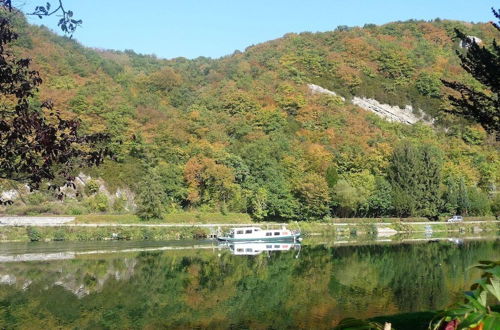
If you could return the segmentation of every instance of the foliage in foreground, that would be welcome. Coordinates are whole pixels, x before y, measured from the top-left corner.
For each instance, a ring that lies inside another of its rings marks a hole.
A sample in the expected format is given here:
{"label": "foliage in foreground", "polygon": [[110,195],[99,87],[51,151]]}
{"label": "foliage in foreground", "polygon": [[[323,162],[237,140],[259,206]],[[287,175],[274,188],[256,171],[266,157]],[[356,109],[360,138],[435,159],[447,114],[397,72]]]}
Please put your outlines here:
{"label": "foliage in foreground", "polygon": [[493,330],[498,329],[500,322],[500,313],[491,310],[491,306],[496,305],[500,303],[500,261],[480,261],[479,265],[474,266],[483,271],[482,277],[471,286],[471,290],[465,294],[464,301],[445,311],[440,315],[440,319],[432,324],[429,328],[433,330],[444,329],[449,330],[462,329]]}

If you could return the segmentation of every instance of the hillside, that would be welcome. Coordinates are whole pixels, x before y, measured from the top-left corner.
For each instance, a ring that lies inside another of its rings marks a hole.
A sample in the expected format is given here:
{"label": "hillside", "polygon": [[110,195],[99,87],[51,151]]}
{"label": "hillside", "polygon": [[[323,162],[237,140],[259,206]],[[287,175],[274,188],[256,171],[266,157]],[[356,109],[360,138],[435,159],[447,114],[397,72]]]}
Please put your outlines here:
{"label": "hillside", "polygon": [[[196,208],[203,211],[247,212],[257,219],[301,220],[331,216],[413,216],[462,213],[477,215],[490,214],[498,209],[497,191],[500,169],[498,146],[479,126],[448,114],[444,110],[450,107],[439,79],[456,80],[481,88],[460,66],[455,51],[459,49],[458,41],[452,41],[453,29],[458,27],[468,35],[476,36],[490,45],[495,33],[489,24],[471,24],[446,20],[397,22],[380,26],[368,25],[362,28],[339,28],[333,32],[289,34],[219,59],[199,58],[192,60],[181,58],[166,60],[129,51],[121,52],[88,49],[69,39],[57,36],[45,28],[28,25],[23,18],[17,16],[16,27],[21,36],[13,49],[20,56],[30,57],[44,80],[37,101],[51,97],[66,116],[80,118],[87,132],[110,132],[116,159],[100,167],[81,171],[95,179],[83,180],[78,193],[64,201],[67,213],[130,211],[142,201],[158,198],[166,212]],[[403,144],[415,152],[432,154],[437,171],[433,190],[420,200],[434,200],[432,205],[404,209],[391,191],[395,188],[390,175],[394,150]],[[407,114],[423,120],[414,124],[391,122],[352,103],[357,98],[372,99],[388,106],[413,107]],[[26,207],[34,212],[62,209],[49,193],[41,191],[9,207],[5,212],[17,212]],[[337,94],[313,91],[307,84],[313,84]],[[34,208],[29,205],[47,205],[46,209]]]}

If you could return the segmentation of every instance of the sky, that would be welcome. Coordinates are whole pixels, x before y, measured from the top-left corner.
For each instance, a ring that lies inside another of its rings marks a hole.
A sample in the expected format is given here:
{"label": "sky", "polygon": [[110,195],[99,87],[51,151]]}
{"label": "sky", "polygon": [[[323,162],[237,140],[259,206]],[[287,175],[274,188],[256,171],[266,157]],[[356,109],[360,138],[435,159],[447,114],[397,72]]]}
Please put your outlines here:
{"label": "sky", "polygon": [[[87,47],[119,50],[132,49],[138,53],[153,54],[162,58],[184,57],[191,58],[202,56],[215,58],[231,54],[236,50],[243,51],[246,47],[280,37],[289,32],[313,32],[334,30],[338,25],[361,26],[367,23],[383,24],[397,20],[446,18],[474,22],[485,22],[494,19],[490,8],[498,3],[492,0],[299,0],[146,0],[62,0],[66,8],[75,12],[75,18],[83,19],[83,24],[72,37]],[[19,0],[17,5],[25,12],[29,12],[37,5],[50,1],[54,6],[57,0]],[[57,28],[57,16],[40,19],[31,16],[30,22],[47,26],[61,34]]]}

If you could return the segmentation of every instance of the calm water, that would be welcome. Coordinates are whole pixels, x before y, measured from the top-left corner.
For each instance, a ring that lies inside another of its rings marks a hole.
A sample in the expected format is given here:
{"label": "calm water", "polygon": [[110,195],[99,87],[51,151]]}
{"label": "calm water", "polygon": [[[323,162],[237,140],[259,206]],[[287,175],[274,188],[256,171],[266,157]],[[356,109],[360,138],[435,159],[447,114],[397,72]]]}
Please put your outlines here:
{"label": "calm water", "polygon": [[351,316],[366,318],[374,316],[443,308],[458,297],[479,274],[467,268],[479,260],[499,258],[500,240],[476,241],[449,241],[414,243],[349,245],[345,246],[305,245],[240,246],[220,249],[208,242],[135,242],[0,244],[0,328],[46,329],[61,328],[97,329],[176,328],[301,328],[308,329],[329,328],[343,318]]}

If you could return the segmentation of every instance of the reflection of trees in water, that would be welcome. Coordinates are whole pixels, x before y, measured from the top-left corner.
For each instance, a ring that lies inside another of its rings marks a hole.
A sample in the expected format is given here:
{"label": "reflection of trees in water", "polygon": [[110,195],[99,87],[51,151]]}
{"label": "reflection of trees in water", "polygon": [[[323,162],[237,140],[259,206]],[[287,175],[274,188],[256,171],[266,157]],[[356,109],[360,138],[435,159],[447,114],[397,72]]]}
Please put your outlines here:
{"label": "reflection of trees in water", "polygon": [[[294,252],[263,254],[253,257],[235,257],[226,252],[218,255],[209,251],[139,253],[136,257],[56,261],[49,263],[16,263],[0,265],[0,275],[9,274],[17,277],[14,285],[0,285],[0,324],[29,324],[31,328],[42,327],[118,327],[122,328],[163,327],[227,327],[231,325],[237,328],[313,328],[328,327],[346,316],[366,317],[383,314],[440,308],[447,304],[453,292],[462,291],[476,274],[466,274],[466,268],[478,260],[494,256],[500,244],[496,242],[470,242],[459,246],[446,243],[433,243],[409,245],[340,247],[330,248],[322,246],[304,247],[298,260]],[[81,287],[88,292],[79,299],[75,293]],[[23,284],[32,281],[23,291]]]}

